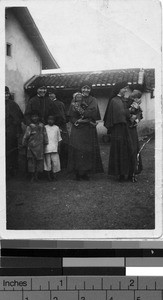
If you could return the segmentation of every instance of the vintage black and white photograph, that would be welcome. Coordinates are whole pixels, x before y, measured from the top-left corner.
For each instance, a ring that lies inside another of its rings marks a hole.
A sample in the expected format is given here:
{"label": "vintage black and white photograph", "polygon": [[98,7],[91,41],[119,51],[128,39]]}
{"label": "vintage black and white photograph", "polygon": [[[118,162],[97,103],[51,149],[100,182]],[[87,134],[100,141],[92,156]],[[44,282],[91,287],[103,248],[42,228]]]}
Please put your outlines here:
{"label": "vintage black and white photograph", "polygon": [[151,232],[153,238],[161,220],[161,200],[160,183],[162,178],[160,153],[162,140],[161,113],[161,4],[157,0],[72,0],[32,1],[3,2],[5,39],[4,44],[5,78],[3,87],[5,122],[5,184],[6,230],[10,231],[11,235],[20,230],[33,231],[43,230],[45,238],[47,230],[59,232],[92,231],[98,232],[98,238],[104,230],[103,238],[117,238],[123,232],[123,236],[146,237],[146,232]]}

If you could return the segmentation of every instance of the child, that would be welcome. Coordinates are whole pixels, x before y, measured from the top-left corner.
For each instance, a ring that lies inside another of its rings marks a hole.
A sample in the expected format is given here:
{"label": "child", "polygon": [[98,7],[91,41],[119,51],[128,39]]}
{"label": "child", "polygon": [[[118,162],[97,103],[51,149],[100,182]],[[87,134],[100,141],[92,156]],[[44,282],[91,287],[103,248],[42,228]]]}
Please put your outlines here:
{"label": "child", "polygon": [[[83,101],[82,100],[82,94],[78,92],[73,95],[73,103],[72,103],[74,110],[78,112],[79,113],[79,117],[83,120],[86,122],[84,123],[89,123],[90,125],[94,126],[98,125],[94,121],[84,117],[84,111],[87,109],[88,105],[88,104]],[[79,125],[78,121],[73,125],[77,126]]]}
{"label": "child", "polygon": [[129,97],[129,101],[128,103],[130,107],[129,106],[130,116],[131,114],[129,122],[130,123],[129,127],[133,127],[137,126],[137,125],[143,117],[143,113],[141,108],[140,106],[141,102],[141,98],[142,94],[139,90],[134,90],[130,96]]}
{"label": "child", "polygon": [[27,126],[22,142],[23,146],[27,146],[27,152],[28,170],[31,175],[31,182],[36,181],[38,181],[38,173],[44,172],[43,171],[43,161],[44,149],[44,145],[48,143],[48,139],[44,125],[40,122],[39,121],[39,113],[36,111],[32,111],[30,115],[30,122],[29,126]]}
{"label": "child", "polygon": [[[47,173],[48,180],[51,181],[52,179],[57,179],[56,173],[57,173],[61,170],[60,165],[60,160],[58,152],[58,148],[59,144],[62,139],[60,133],[59,127],[55,125],[55,121],[54,116],[49,115],[47,121],[48,124],[46,125],[45,126],[49,142],[45,147],[44,152],[44,169]],[[53,178],[51,176],[50,170],[53,174]]]}

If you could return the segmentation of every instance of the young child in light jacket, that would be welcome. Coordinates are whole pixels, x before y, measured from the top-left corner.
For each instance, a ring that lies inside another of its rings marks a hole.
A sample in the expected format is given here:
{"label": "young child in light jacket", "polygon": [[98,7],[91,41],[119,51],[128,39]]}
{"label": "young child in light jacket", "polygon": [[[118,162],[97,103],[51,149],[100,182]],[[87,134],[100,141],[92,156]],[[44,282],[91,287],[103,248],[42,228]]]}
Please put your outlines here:
{"label": "young child in light jacket", "polygon": [[60,164],[60,160],[58,152],[59,148],[59,145],[62,139],[61,136],[59,127],[56,125],[55,124],[55,120],[54,116],[49,115],[47,121],[47,123],[49,124],[45,125],[46,132],[48,137],[48,144],[45,146],[44,151],[44,171],[46,171],[48,180],[50,181],[53,179],[57,180],[57,174],[61,169]]}

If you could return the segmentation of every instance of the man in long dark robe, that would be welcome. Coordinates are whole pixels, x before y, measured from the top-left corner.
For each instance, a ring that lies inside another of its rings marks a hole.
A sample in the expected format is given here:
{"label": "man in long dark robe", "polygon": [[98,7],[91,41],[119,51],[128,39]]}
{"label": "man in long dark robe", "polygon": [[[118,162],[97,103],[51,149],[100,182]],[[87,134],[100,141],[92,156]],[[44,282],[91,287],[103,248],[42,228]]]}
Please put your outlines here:
{"label": "man in long dark robe", "polygon": [[124,108],[123,98],[126,91],[125,83],[121,83],[120,90],[117,96],[112,98],[109,105],[105,119],[104,125],[111,133],[111,139],[110,154],[109,159],[108,174],[111,175],[117,176],[120,181],[125,179],[125,175],[128,177],[131,164],[132,164],[133,150],[132,142],[128,131],[127,120],[129,116],[129,110]]}
{"label": "man in long dark robe", "polygon": [[88,181],[90,173],[102,173],[103,169],[98,141],[97,134],[96,126],[90,124],[95,122],[100,119],[100,114],[96,98],[89,95],[91,90],[89,86],[85,86],[81,88],[82,94],[82,101],[86,107],[83,114],[82,119],[78,112],[74,110],[72,104],[70,107],[69,114],[72,125],[70,137],[70,143],[68,165],[68,171],[70,172],[74,171],[76,174],[76,179],[79,180],[83,179]]}
{"label": "man in long dark robe", "polygon": [[5,90],[5,114],[6,144],[6,172],[7,178],[14,175],[16,170],[18,169],[18,140],[19,136],[22,132],[21,125],[22,120],[23,122],[23,114],[17,103],[15,102],[11,99],[11,95],[8,87],[6,85]]}
{"label": "man in long dark robe", "polygon": [[39,113],[40,117],[40,121],[44,124],[48,123],[47,122],[47,118],[49,114],[56,116],[60,115],[60,113],[57,107],[50,98],[46,95],[47,91],[47,88],[45,87],[39,87],[37,90],[37,94],[28,101],[27,106],[25,112],[25,116],[26,124],[29,125],[30,123],[30,115],[32,111],[36,111]]}

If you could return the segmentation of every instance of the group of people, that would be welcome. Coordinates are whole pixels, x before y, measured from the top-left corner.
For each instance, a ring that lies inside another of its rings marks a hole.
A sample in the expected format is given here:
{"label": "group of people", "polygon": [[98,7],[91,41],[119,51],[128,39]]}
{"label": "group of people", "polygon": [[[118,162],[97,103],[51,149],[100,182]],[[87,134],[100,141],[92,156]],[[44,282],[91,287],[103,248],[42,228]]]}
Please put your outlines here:
{"label": "group of people", "polygon": [[[18,167],[18,148],[21,146],[26,148],[27,166],[28,172],[31,176],[31,181],[37,181],[39,178],[39,174],[45,171],[49,180],[56,177],[55,175],[61,170],[60,160],[58,150],[60,142],[62,141],[62,147],[67,149],[68,139],[68,135],[66,123],[67,122],[66,117],[65,107],[63,103],[57,99],[53,91],[50,91],[47,96],[47,88],[43,86],[37,89],[37,94],[28,101],[24,115],[21,111],[17,103],[14,102],[11,98],[11,94],[8,87],[5,87],[6,118],[6,172],[8,177],[14,174]],[[25,127],[25,132],[23,132],[22,127]],[[25,126],[20,126],[23,122]],[[67,154],[65,149],[64,154]],[[19,145],[17,144],[19,139]]]}
{"label": "group of people", "polygon": [[[81,87],[81,91],[74,94],[68,112],[65,111],[65,107],[62,101],[57,100],[54,92],[52,90],[47,96],[47,87],[38,87],[37,94],[28,101],[24,115],[22,113],[18,105],[11,99],[11,95],[8,87],[5,88],[6,110],[6,172],[12,173],[18,166],[18,139],[21,133],[21,121],[26,125],[22,140],[22,147],[26,147],[27,166],[31,181],[38,181],[40,173],[44,171],[50,181],[57,178],[58,173],[62,167],[62,159],[60,164],[60,158],[67,157],[66,166],[68,173],[74,173],[76,180],[89,180],[92,173],[104,173],[96,127],[100,118],[101,120],[97,99],[90,95],[92,89],[86,84]],[[120,87],[116,95],[110,99],[105,114],[104,121],[104,125],[111,134],[111,140],[108,171],[109,175],[117,176],[120,181],[127,179],[136,181],[135,174],[142,170],[141,156],[138,161],[139,144],[137,130],[137,123],[142,119],[142,112],[140,106],[141,91],[134,90],[129,97],[125,97],[127,86],[123,83]],[[70,133],[68,133],[66,122],[70,122],[71,126]]]}

